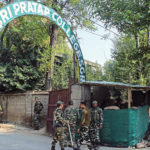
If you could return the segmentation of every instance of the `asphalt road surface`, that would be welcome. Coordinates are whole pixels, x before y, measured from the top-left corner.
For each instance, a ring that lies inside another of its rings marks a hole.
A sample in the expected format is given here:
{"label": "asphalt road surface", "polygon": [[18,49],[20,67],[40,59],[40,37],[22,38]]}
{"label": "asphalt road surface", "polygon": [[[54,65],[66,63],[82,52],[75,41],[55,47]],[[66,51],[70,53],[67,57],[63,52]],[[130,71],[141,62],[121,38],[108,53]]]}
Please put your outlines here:
{"label": "asphalt road surface", "polygon": [[[0,132],[0,150],[50,150],[50,144],[52,139],[50,137],[37,134],[29,133],[31,132],[17,131],[13,131],[11,132]],[[100,147],[99,150],[127,150],[131,148],[116,148]],[[81,150],[87,150],[87,148],[83,147],[82,146]],[[57,144],[56,150],[60,150],[60,148]],[[72,150],[71,148],[67,148],[64,150]],[[150,148],[145,148],[147,149],[142,149],[145,150],[150,150]]]}

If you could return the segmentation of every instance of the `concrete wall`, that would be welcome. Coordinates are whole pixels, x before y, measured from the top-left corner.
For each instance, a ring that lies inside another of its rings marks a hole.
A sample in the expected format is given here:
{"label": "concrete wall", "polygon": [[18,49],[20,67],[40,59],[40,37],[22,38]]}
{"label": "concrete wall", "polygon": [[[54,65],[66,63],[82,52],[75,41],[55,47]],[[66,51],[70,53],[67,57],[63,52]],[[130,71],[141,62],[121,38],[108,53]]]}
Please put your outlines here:
{"label": "concrete wall", "polygon": [[91,90],[89,86],[80,85],[76,84],[78,85],[72,85],[71,90],[71,100],[75,101],[74,102],[74,105],[77,107],[79,107],[81,101],[87,101],[89,107],[91,103],[90,99],[91,101]]}
{"label": "concrete wall", "polygon": [[19,124],[23,124],[29,126],[33,125],[32,124],[32,120],[34,107],[34,102],[35,96],[38,96],[40,101],[43,103],[44,107],[44,109],[41,114],[42,114],[42,117],[45,123],[47,115],[48,101],[48,92],[28,92],[26,93],[22,93],[10,94],[12,93],[5,94],[1,93],[0,96],[0,102],[2,105],[4,113],[3,117],[3,121],[8,122],[16,123]]}
{"label": "concrete wall", "polygon": [[[0,93],[0,104],[2,104],[3,110],[4,111],[3,120],[5,122],[10,122],[18,124],[22,124],[27,126],[31,126],[32,124],[33,113],[34,107],[34,102],[35,96],[38,96],[40,101],[42,102],[44,106],[44,110],[42,112],[43,123],[46,123],[47,116],[48,104],[49,93],[47,92],[27,92],[25,93],[7,93],[9,94],[4,93]],[[73,100],[76,107],[79,107],[81,101],[87,101],[87,102],[90,107],[91,101],[91,90],[89,86],[79,85],[72,85],[71,90],[71,99]]]}

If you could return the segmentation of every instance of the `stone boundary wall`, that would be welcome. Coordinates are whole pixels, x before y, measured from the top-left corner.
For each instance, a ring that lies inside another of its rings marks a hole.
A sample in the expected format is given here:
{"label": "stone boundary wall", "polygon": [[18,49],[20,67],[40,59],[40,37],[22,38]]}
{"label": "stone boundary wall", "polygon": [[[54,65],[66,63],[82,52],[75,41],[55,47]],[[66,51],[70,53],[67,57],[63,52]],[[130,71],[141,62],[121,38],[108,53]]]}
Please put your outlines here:
{"label": "stone boundary wall", "polygon": [[[42,122],[43,126],[46,125],[47,120],[48,102],[49,96],[49,92],[45,91],[38,92],[30,91],[29,92],[23,93],[0,93],[0,104],[2,104],[3,111],[4,113],[2,117],[2,119],[4,122],[8,122],[16,124],[19,124],[27,126],[32,126],[33,124],[34,106],[35,101],[35,97],[38,96],[40,101],[43,103],[44,107],[44,109],[41,114]],[[90,106],[91,95],[91,90],[89,86],[80,85],[76,84],[78,85],[72,85],[71,90],[71,98],[74,102],[75,107],[79,108],[80,102],[83,101],[87,101],[88,103],[89,108]]]}
{"label": "stone boundary wall", "polygon": [[31,91],[32,92],[20,93],[0,93],[0,104],[2,104],[3,111],[4,113],[2,117],[2,119],[4,122],[8,122],[25,125],[28,126],[32,126],[33,110],[34,110],[35,96],[38,96],[40,101],[43,103],[44,107],[44,109],[41,114],[43,122],[44,125],[46,122],[47,115],[48,103],[49,93],[46,91],[39,92],[35,92]]}

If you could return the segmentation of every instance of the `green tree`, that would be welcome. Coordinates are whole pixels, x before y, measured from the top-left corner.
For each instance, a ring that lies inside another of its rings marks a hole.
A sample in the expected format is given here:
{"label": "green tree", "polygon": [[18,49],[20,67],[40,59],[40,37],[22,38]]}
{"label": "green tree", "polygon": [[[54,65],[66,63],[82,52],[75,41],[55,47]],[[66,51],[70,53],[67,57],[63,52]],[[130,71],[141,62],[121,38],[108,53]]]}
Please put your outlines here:
{"label": "green tree", "polygon": [[100,67],[98,66],[93,66],[86,64],[86,77],[88,81],[95,81],[102,80],[102,71]]}
{"label": "green tree", "polygon": [[[54,65],[55,57],[59,43],[57,43],[59,35],[64,36],[57,26],[46,19],[39,17],[30,16],[28,17],[22,17],[18,19],[13,21],[5,27],[3,31],[0,34],[0,38],[1,54],[4,55],[5,51],[3,50],[7,49],[9,55],[16,55],[14,60],[18,58],[21,62],[21,59],[27,59],[21,63],[16,64],[22,66],[27,61],[31,63],[31,68],[34,67],[40,68],[40,73],[38,69],[32,72],[38,75],[43,81],[43,76],[46,76],[45,85],[46,85],[46,89],[50,89],[51,85],[50,81],[52,81],[54,72],[53,68],[59,68]],[[85,27],[89,29],[93,29],[92,23],[87,19],[91,17],[90,11],[87,11],[87,7],[88,5],[86,0],[73,0],[69,1],[49,0],[51,1],[46,1],[46,5],[51,7],[61,14],[69,23],[74,30],[78,27]],[[34,51],[31,55],[35,55],[36,51],[36,56],[32,58],[28,57],[28,53],[25,51],[27,48]],[[5,67],[1,63],[1,71],[6,71],[6,75],[9,71],[7,73],[7,66],[10,60],[7,60]],[[28,88],[13,86],[9,90],[21,90],[25,90]],[[15,73],[14,65],[12,62],[10,66]],[[69,63],[63,65],[68,67],[68,64],[73,63],[70,61],[67,62]],[[33,59],[35,59],[35,66],[32,64]],[[22,58],[17,56],[21,55],[19,54],[23,54]],[[9,74],[13,79],[13,73]],[[35,84],[40,84],[38,80]],[[22,73],[23,77],[27,74]],[[38,74],[42,73],[42,77]],[[8,81],[7,85],[11,84]],[[6,1],[8,3],[12,1]],[[32,89],[35,89],[34,85]],[[65,42],[65,37],[63,42]],[[4,79],[8,77],[5,76]],[[14,83],[17,84],[22,84],[18,83]],[[28,46],[25,45],[28,44]],[[72,73],[67,73],[70,74]]]}
{"label": "green tree", "polygon": [[150,59],[149,51],[147,48],[146,52],[143,48],[140,52],[138,48],[137,50],[135,44],[136,42],[134,38],[131,39],[130,36],[124,35],[124,36],[114,41],[114,46],[113,50],[112,55],[113,60],[112,60],[108,62],[104,65],[104,79],[109,81],[113,81],[129,83],[145,85],[149,85],[150,83],[149,81],[150,67],[149,63]]}
{"label": "green tree", "polygon": [[[134,0],[136,1],[129,0],[124,1],[112,0],[114,1],[106,0],[95,0],[91,2],[91,6],[94,7],[93,11],[93,15],[94,13],[96,19],[102,21],[105,25],[106,28],[109,28],[114,27],[122,34],[115,44],[115,46],[113,52],[113,61],[106,64],[105,68],[109,73],[110,77],[111,80],[124,82],[135,83],[145,85],[145,84],[149,84],[149,61],[150,39],[150,20],[149,18],[150,4],[148,0],[142,1],[144,0]],[[108,80],[109,77],[105,76]],[[108,71],[111,70],[111,72]]]}
{"label": "green tree", "polygon": [[[59,13],[70,25],[73,29],[76,29],[78,27],[85,27],[89,29],[93,29],[93,27],[92,22],[87,18],[90,18],[92,14],[91,13],[91,12],[87,10],[89,2],[85,0],[69,0],[71,1],[65,0],[52,0],[50,1],[46,1],[46,5],[50,6],[51,7]],[[51,24],[49,25],[50,45],[49,43],[50,48],[52,51],[50,61],[51,59],[51,64],[50,68],[47,68],[46,81],[45,85],[47,90],[51,90],[52,89],[52,85],[51,82],[53,77],[54,71],[54,64],[56,51],[55,50],[57,42],[58,32],[58,28],[55,24]]]}
{"label": "green tree", "polygon": [[149,11],[150,5],[148,0],[142,1],[144,0],[134,0],[136,1],[130,0],[123,1],[113,0],[114,1],[106,0],[93,0],[95,1],[90,3],[94,4],[94,8],[95,6],[94,12],[95,16],[101,20],[105,23],[106,27],[113,27],[117,28],[120,32],[129,33],[137,33],[142,29],[149,27]]}
{"label": "green tree", "polygon": [[148,37],[146,42],[148,47],[150,46],[150,20],[149,18],[150,4],[148,0],[142,1],[144,0],[134,0],[136,1],[128,0],[124,1],[112,0],[114,1],[106,0],[95,0],[91,2],[94,8],[93,14],[95,15],[96,19],[102,20],[105,25],[106,28],[116,27],[114,28],[118,29],[118,31],[122,33],[127,34],[134,37],[136,42],[136,48],[139,49],[140,45],[139,41],[140,41],[139,37],[141,33],[141,31],[145,30],[145,33],[147,37]]}
{"label": "green tree", "polygon": [[41,56],[39,52],[46,48],[44,46],[48,43],[47,40],[48,35],[46,34],[45,33],[45,26],[43,25],[42,18],[40,17],[25,16],[27,17],[22,17],[17,19],[10,23],[6,31],[6,27],[5,30],[5,36],[3,30],[0,35],[3,40],[1,41],[0,54],[0,60],[1,58],[0,65],[1,70],[0,73],[1,75],[0,80],[1,78],[0,85],[0,89],[3,91],[18,91],[16,90],[22,91],[35,89],[40,88],[43,86],[43,77],[45,73],[40,71],[39,68],[40,64],[39,64],[38,60]]}
{"label": "green tree", "polygon": [[[66,88],[68,87],[69,79],[69,78],[73,78],[73,62],[72,55],[73,57],[73,52],[68,46],[66,43],[66,39],[64,35],[60,34],[59,35],[57,41],[58,44],[56,45],[55,52],[56,53],[55,56],[54,71],[54,75],[51,82],[52,82],[53,89],[59,89]],[[49,51],[49,49],[45,49],[43,54],[43,51],[40,53],[42,57],[39,59],[40,65],[40,70],[45,72],[50,64],[51,63],[47,57],[51,58]],[[77,71],[76,72],[77,74]]]}

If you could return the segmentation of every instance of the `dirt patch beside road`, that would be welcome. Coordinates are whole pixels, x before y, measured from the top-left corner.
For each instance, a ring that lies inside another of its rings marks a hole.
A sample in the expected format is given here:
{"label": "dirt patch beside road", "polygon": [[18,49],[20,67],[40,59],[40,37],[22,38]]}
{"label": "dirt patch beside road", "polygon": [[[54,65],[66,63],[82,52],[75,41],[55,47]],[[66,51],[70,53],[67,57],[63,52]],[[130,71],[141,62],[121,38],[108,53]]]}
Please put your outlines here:
{"label": "dirt patch beside road", "polygon": [[15,126],[10,124],[0,124],[0,133],[6,133],[15,131]]}

